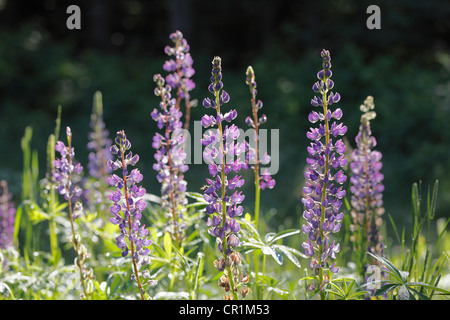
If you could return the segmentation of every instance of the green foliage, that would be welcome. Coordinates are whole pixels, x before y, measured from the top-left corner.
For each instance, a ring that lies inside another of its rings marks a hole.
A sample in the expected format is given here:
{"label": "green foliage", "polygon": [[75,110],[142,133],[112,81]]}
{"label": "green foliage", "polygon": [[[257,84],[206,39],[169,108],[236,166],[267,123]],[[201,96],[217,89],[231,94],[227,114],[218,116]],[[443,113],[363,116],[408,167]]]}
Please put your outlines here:
{"label": "green foliage", "polygon": [[[32,130],[28,127],[22,140],[24,160],[23,175],[23,200],[17,209],[14,242],[18,249],[2,250],[0,258],[0,299],[78,299],[80,291],[79,272],[73,263],[74,255],[71,242],[70,223],[65,202],[59,202],[51,177],[53,170],[55,137],[59,134],[60,114],[54,132],[48,138],[46,155],[47,171],[44,179],[40,180],[37,160],[33,160],[31,144]],[[145,297],[149,299],[209,299],[218,297],[224,292],[216,285],[221,275],[214,266],[216,255],[216,244],[212,242],[206,224],[206,202],[200,193],[188,192],[186,239],[181,242],[174,242],[170,234],[165,231],[166,218],[160,206],[160,199],[156,194],[147,193],[144,198],[148,205],[142,214],[150,231],[152,241],[151,264],[147,268],[149,285]],[[351,273],[334,279],[329,272],[323,287],[307,287],[306,282],[318,278],[314,276],[299,277],[301,267],[305,268],[308,259],[300,250],[300,229],[283,229],[275,233],[263,223],[258,230],[248,212],[240,220],[242,253],[245,257],[242,265],[250,278],[248,299],[294,299],[304,295],[306,299],[316,299],[319,294],[327,299],[354,300],[366,298],[371,292],[366,289],[367,285],[358,286],[356,277],[343,266],[342,271]],[[447,230],[450,219],[437,219],[437,232],[432,232],[438,198],[438,181],[428,190],[426,199],[422,201],[421,184],[414,184],[412,189],[411,242],[407,241],[405,227],[400,236],[392,218],[394,234],[400,245],[398,255],[393,248],[387,255],[392,259],[370,255],[384,267],[383,271],[390,277],[372,282],[381,286],[373,293],[374,297],[388,295],[393,299],[430,299],[447,297],[450,292],[439,285],[442,276],[448,271],[449,249]],[[123,258],[115,242],[118,228],[107,221],[108,209],[97,207],[92,211],[88,210],[76,222],[82,238],[92,255],[88,265],[94,270],[95,278],[92,282],[92,300],[134,299],[138,298],[134,282],[131,278],[130,257]],[[348,240],[348,228],[344,228],[342,238]],[[392,261],[396,261],[401,267],[397,268]]]}
{"label": "green foliage", "polygon": [[393,298],[397,300],[429,300],[432,298],[436,291],[444,295],[450,295],[450,291],[422,282],[412,282],[408,281],[410,274],[409,272],[400,270],[391,262],[387,259],[379,256],[367,253],[384,265],[387,269],[386,272],[390,275],[389,280],[381,281],[384,284],[375,292],[375,296],[380,296],[394,291]]}

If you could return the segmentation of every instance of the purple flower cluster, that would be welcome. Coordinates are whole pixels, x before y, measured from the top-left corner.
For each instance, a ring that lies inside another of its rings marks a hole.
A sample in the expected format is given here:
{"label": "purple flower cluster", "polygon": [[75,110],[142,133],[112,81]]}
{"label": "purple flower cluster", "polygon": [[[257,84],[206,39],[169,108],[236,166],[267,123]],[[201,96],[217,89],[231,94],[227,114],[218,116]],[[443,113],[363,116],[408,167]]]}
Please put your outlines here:
{"label": "purple flower cluster", "polygon": [[193,67],[193,60],[191,54],[189,53],[190,47],[180,31],[176,31],[168,36],[173,43],[173,47],[167,45],[164,50],[169,57],[173,57],[173,59],[166,60],[162,68],[169,73],[165,79],[167,84],[176,91],[175,94],[177,98],[176,101],[177,108],[180,109],[180,105],[181,99],[184,99],[186,108],[185,117],[185,123],[184,127],[187,131],[189,127],[191,103],[189,92],[195,88],[195,82],[191,79],[195,73],[195,69]]}
{"label": "purple flower cluster", "polygon": [[[343,213],[339,212],[345,192],[341,185],[346,181],[346,177],[340,168],[347,164],[347,160],[344,155],[346,148],[342,140],[333,141],[333,139],[346,134],[347,127],[333,120],[340,120],[342,116],[342,111],[339,107],[332,112],[329,107],[340,100],[340,94],[329,91],[335,86],[331,78],[332,74],[331,67],[331,58],[328,49],[321,52],[323,69],[316,74],[319,80],[313,86],[313,91],[320,94],[312,99],[311,103],[313,107],[321,106],[323,112],[312,111],[307,118],[312,123],[320,122],[317,128],[311,128],[306,136],[312,141],[308,149],[307,168],[305,172],[306,184],[304,188],[302,201],[305,208],[303,215],[306,221],[301,230],[308,235],[308,239],[302,244],[305,255],[311,257],[309,266],[319,278],[321,288],[323,288],[324,270],[330,262],[329,258],[334,259],[340,250],[340,246],[336,241],[331,242],[330,235],[340,230]],[[330,272],[337,273],[339,269],[334,264],[329,265]]]}
{"label": "purple flower cluster", "polygon": [[107,161],[112,159],[112,155],[110,149],[112,141],[109,137],[109,132],[105,127],[103,119],[102,96],[100,92],[96,92],[94,96],[93,111],[91,115],[90,128],[91,130],[88,135],[89,141],[86,147],[89,151],[87,168],[89,173],[89,176],[93,178],[92,185],[87,185],[85,192],[90,204],[95,207],[90,209],[99,209],[101,213],[104,211],[105,201],[105,193],[107,185],[106,180],[111,172],[111,168],[107,165]]}
{"label": "purple flower cluster", "polygon": [[87,148],[90,152],[88,156],[88,164],[87,166],[90,176],[101,180],[110,174],[111,170],[107,165],[108,160],[112,159],[112,155],[110,149],[113,141],[109,137],[109,131],[105,128],[105,124],[103,118],[102,96],[100,92],[96,92],[94,96],[93,111],[91,115],[90,127],[91,131],[88,136],[89,140]]}
{"label": "purple flower cluster", "polygon": [[83,292],[81,295],[82,298],[86,298],[92,294],[93,288],[92,280],[94,276],[92,268],[86,270],[85,263],[90,256],[86,247],[81,242],[81,237],[75,228],[75,220],[83,214],[83,206],[80,200],[83,194],[83,189],[77,185],[76,181],[80,181],[80,176],[82,172],[83,168],[79,163],[73,164],[76,162],[74,149],[72,146],[72,133],[70,127],[66,127],[66,133],[68,145],[66,146],[62,141],[58,141],[55,146],[55,150],[60,153],[61,158],[57,158],[54,162],[55,170],[53,174],[54,181],[56,182],[56,189],[60,195],[63,195],[68,204],[68,208],[72,232],[72,242],[76,253],[75,264],[79,269]]}
{"label": "purple flower cluster", "polygon": [[260,159],[259,154],[259,126],[267,121],[267,116],[263,113],[259,118],[258,111],[264,106],[261,100],[256,101],[257,92],[256,88],[257,84],[255,80],[255,74],[253,68],[249,66],[246,72],[246,83],[249,87],[252,98],[251,97],[252,105],[252,114],[253,118],[249,116],[244,120],[246,124],[255,129],[254,144],[250,143],[246,149],[246,159],[244,168],[246,169],[250,168],[252,164],[254,164],[253,168],[255,173],[255,178],[259,183],[259,187],[263,190],[267,188],[271,189],[275,186],[276,182],[265,168],[262,175],[259,174],[259,168],[260,164],[268,164],[270,161],[270,157],[266,152]]}
{"label": "purple flower cluster", "polygon": [[157,178],[161,186],[161,206],[168,221],[166,225],[167,231],[171,233],[173,238],[178,242],[183,240],[187,226],[185,218],[187,200],[185,194],[188,185],[184,179],[184,172],[188,171],[188,166],[185,164],[186,154],[183,149],[184,139],[181,120],[182,112],[177,108],[175,99],[171,97],[171,86],[165,83],[164,78],[158,74],[153,77],[156,84],[155,95],[161,97],[160,107],[159,110],[155,108],[151,114],[153,120],[157,121],[157,125],[159,129],[164,129],[164,134],[156,133],[154,134],[152,146],[157,150],[154,156],[157,162],[153,165],[153,169],[158,172]]}
{"label": "purple flower cluster", "polygon": [[[57,183],[56,189],[60,195],[64,196],[65,200],[69,202],[69,204],[73,203],[77,203],[74,207],[73,213],[71,212],[73,219],[77,219],[82,213],[82,207],[81,202],[78,202],[81,198],[83,194],[83,189],[77,184],[73,182],[81,175],[83,168],[79,162],[75,164],[75,154],[74,149],[71,145],[72,137],[72,133],[70,127],[66,127],[66,134],[68,142],[68,147],[62,141],[58,141],[55,146],[55,150],[60,153],[61,158],[57,158],[54,162],[55,170],[53,174],[54,181]],[[70,211],[73,208],[69,208]]]}
{"label": "purple flower cluster", "polygon": [[[350,179],[351,186],[350,189],[352,195],[351,199],[353,224],[350,229],[354,232],[352,240],[360,244],[359,250],[367,251],[380,256],[384,256],[384,245],[381,241],[381,237],[378,229],[382,222],[381,217],[384,213],[383,202],[383,196],[384,186],[382,183],[384,176],[380,171],[382,167],[381,159],[382,155],[379,151],[373,150],[377,143],[375,137],[372,136],[370,121],[375,118],[373,96],[368,96],[360,108],[363,113],[361,117],[361,122],[358,133],[355,139],[357,148],[352,151],[350,167],[353,175]],[[358,225],[361,230],[366,230],[368,234],[362,235],[357,235]],[[368,243],[362,243],[362,238],[366,238]]]}
{"label": "purple flower cluster", "polygon": [[[247,278],[240,273],[238,267],[241,261],[241,255],[234,250],[240,243],[238,235],[240,228],[240,223],[234,218],[242,215],[243,211],[241,204],[245,197],[238,189],[243,186],[244,180],[239,174],[231,178],[227,177],[231,172],[238,173],[244,162],[238,157],[244,151],[244,147],[236,141],[240,133],[238,127],[231,123],[237,116],[236,109],[222,114],[221,107],[230,101],[230,96],[223,88],[221,61],[221,57],[215,57],[212,62],[212,70],[211,83],[207,89],[214,95],[214,99],[204,98],[203,107],[217,110],[214,115],[203,115],[201,122],[204,128],[214,127],[205,132],[201,141],[205,147],[203,155],[208,167],[211,178],[206,179],[207,184],[204,193],[204,198],[208,203],[206,211],[209,215],[207,222],[210,234],[215,237],[218,245],[218,249],[224,257],[215,260],[215,266],[220,271],[227,270],[227,274],[220,279],[219,283],[226,291],[230,291],[236,299],[237,284]],[[246,287],[242,285],[240,293],[244,296],[248,291]],[[224,296],[228,299],[232,296]]]}
{"label": "purple flower cluster", "polygon": [[140,221],[142,217],[142,212],[146,207],[146,202],[142,199],[146,192],[143,187],[136,185],[144,179],[138,168],[128,171],[128,166],[135,166],[139,159],[138,155],[128,151],[131,147],[131,143],[127,138],[123,130],[118,132],[115,140],[115,144],[111,148],[111,153],[118,156],[116,161],[109,160],[108,164],[112,171],[122,169],[122,178],[113,173],[107,180],[109,185],[117,188],[109,193],[108,197],[113,203],[110,209],[111,215],[110,222],[120,227],[120,234],[116,239],[118,247],[122,250],[122,256],[127,256],[130,249],[132,255],[133,263],[143,265],[150,263],[148,255],[150,251],[147,247],[151,244],[151,240],[147,239],[148,229]]}
{"label": "purple flower cluster", "polygon": [[187,98],[190,90],[191,91],[195,88],[195,84],[190,78],[195,74],[195,70],[192,66],[193,64],[193,60],[189,52],[190,48],[186,40],[181,32],[177,30],[168,37],[172,40],[174,47],[166,46],[164,50],[167,55],[175,58],[165,61],[163,68],[164,70],[170,73],[170,74],[166,76],[166,82],[173,88],[180,91],[178,94],[181,98]]}
{"label": "purple flower cluster", "polygon": [[9,192],[7,183],[5,180],[1,180],[0,183],[0,249],[7,249],[13,245],[13,237],[14,231],[15,215],[16,211],[12,202],[11,203],[12,196]]}

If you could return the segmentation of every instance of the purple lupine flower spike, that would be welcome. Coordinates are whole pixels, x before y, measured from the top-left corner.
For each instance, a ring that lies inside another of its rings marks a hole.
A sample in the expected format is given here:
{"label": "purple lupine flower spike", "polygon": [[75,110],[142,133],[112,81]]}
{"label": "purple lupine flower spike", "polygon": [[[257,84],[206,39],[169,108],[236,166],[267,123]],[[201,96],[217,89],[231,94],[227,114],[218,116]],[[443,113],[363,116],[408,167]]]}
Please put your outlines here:
{"label": "purple lupine flower spike", "polygon": [[[224,299],[237,298],[238,286],[241,282],[241,293],[243,297],[248,293],[248,289],[245,285],[249,278],[238,271],[242,256],[236,250],[240,243],[238,236],[241,227],[235,217],[242,215],[243,211],[241,204],[245,197],[237,188],[241,187],[244,183],[242,177],[237,175],[243,164],[239,157],[243,150],[237,140],[239,136],[239,130],[235,124],[230,124],[237,116],[236,110],[232,110],[224,114],[221,109],[230,99],[229,94],[223,90],[221,58],[216,56],[212,62],[212,72],[211,83],[207,89],[214,95],[213,101],[209,98],[204,99],[203,104],[204,108],[212,108],[216,110],[214,116],[204,115],[202,119],[202,125],[206,128],[213,127],[204,134],[201,142],[205,147],[203,156],[207,164],[211,177],[207,179],[204,194],[204,198],[208,203],[206,210],[209,216],[207,222],[209,228],[209,234],[215,237],[220,252],[223,256],[215,260],[214,264],[219,271],[225,271],[224,275],[219,279],[219,286],[223,287],[226,292],[230,291],[231,295],[225,295]],[[236,173],[235,177],[228,177],[232,172]]]}
{"label": "purple lupine flower spike", "polygon": [[267,188],[272,189],[275,185],[276,181],[272,177],[267,170],[264,170],[263,174],[260,174],[259,167],[262,164],[268,164],[270,161],[270,157],[266,152],[261,158],[259,154],[259,126],[267,121],[267,117],[264,113],[259,117],[258,112],[263,106],[262,100],[256,100],[257,92],[256,88],[257,84],[255,80],[255,74],[253,68],[249,66],[246,72],[246,83],[249,87],[252,98],[251,97],[252,105],[252,117],[248,116],[245,120],[245,123],[249,126],[255,129],[255,139],[254,144],[247,145],[248,152],[246,155],[246,163],[245,168],[249,168],[253,164],[255,174],[255,178],[259,183],[260,190],[263,190]]}
{"label": "purple lupine flower spike", "polygon": [[153,77],[156,84],[155,94],[161,97],[160,107],[159,110],[155,108],[151,114],[153,119],[157,121],[159,129],[164,129],[163,134],[157,133],[154,135],[152,145],[156,150],[155,156],[156,162],[153,166],[153,169],[158,172],[157,178],[161,185],[161,206],[168,220],[165,227],[175,241],[179,243],[184,240],[187,224],[185,220],[187,200],[185,194],[188,185],[184,179],[184,172],[188,171],[188,167],[185,163],[186,154],[183,149],[184,141],[184,137],[181,130],[183,125],[180,120],[182,113],[176,106],[175,98],[171,98],[171,86],[165,83],[165,79],[158,74]]}
{"label": "purple lupine flower spike", "polygon": [[70,127],[66,127],[67,147],[62,141],[58,141],[55,146],[55,150],[60,153],[61,158],[57,158],[54,162],[55,170],[53,177],[56,184],[56,190],[64,197],[67,202],[72,232],[72,240],[75,252],[78,254],[75,260],[75,264],[79,269],[82,287],[83,289],[82,298],[88,298],[92,294],[93,288],[93,284],[92,280],[94,277],[92,268],[87,270],[84,264],[90,256],[86,247],[81,242],[81,236],[76,230],[75,225],[75,221],[82,215],[84,211],[81,200],[83,193],[83,189],[75,182],[80,180],[79,178],[82,172],[83,168],[75,159],[75,152],[72,146],[72,133]]}
{"label": "purple lupine flower spike", "polygon": [[[351,239],[355,245],[355,249],[364,252],[370,252],[380,256],[384,256],[384,245],[379,230],[382,220],[381,216],[385,213],[383,205],[383,196],[384,186],[382,183],[384,176],[380,171],[382,167],[382,153],[373,149],[377,144],[376,138],[372,134],[370,123],[376,116],[374,109],[373,96],[368,96],[360,107],[362,113],[359,131],[355,139],[357,147],[352,151],[350,167],[352,174],[350,181],[351,200],[353,225],[350,227],[353,232]],[[371,261],[366,263],[364,267],[377,264],[374,258]],[[367,233],[363,235],[357,232],[358,229]]]}
{"label": "purple lupine flower spike", "polygon": [[0,249],[6,249],[13,246],[13,237],[14,231],[15,215],[16,211],[12,202],[11,203],[12,195],[8,190],[8,185],[5,180],[1,180],[0,183]]}
{"label": "purple lupine flower spike", "polygon": [[111,172],[111,168],[107,165],[107,161],[113,158],[110,149],[112,141],[109,137],[109,132],[106,128],[103,119],[103,114],[102,95],[99,91],[94,94],[93,105],[93,110],[91,115],[90,128],[91,130],[88,135],[89,141],[86,147],[89,151],[87,168],[90,177],[94,178],[92,183],[86,191],[89,204],[91,210],[96,210],[102,213],[105,211],[106,201],[105,192],[108,185],[106,181]]}
{"label": "purple lupine flower spike", "polygon": [[313,86],[313,91],[320,94],[312,99],[311,104],[315,107],[321,106],[322,110],[310,112],[308,118],[311,123],[318,123],[315,128],[311,128],[306,136],[312,141],[308,149],[307,168],[305,172],[306,181],[302,199],[305,209],[303,213],[306,222],[302,227],[303,232],[308,235],[308,240],[302,244],[305,254],[311,258],[309,265],[318,278],[321,291],[321,298],[324,299],[324,286],[329,276],[323,273],[328,268],[333,274],[339,271],[332,261],[341,247],[329,237],[340,230],[343,214],[340,210],[341,200],[345,196],[345,191],[341,185],[347,180],[341,168],[348,162],[344,155],[346,149],[342,139],[336,139],[346,133],[347,127],[337,122],[342,116],[342,110],[338,108],[333,111],[328,107],[340,101],[340,94],[329,91],[335,86],[331,78],[331,58],[328,50],[321,51],[323,70],[319,71],[317,75],[319,80]]}
{"label": "purple lupine flower spike", "polygon": [[139,274],[139,270],[150,262],[148,245],[151,246],[151,240],[147,238],[149,232],[145,225],[141,224],[142,212],[146,207],[146,203],[143,198],[146,192],[144,188],[138,185],[142,180],[143,176],[137,168],[129,171],[129,166],[135,166],[139,160],[139,156],[134,154],[130,151],[131,145],[123,130],[116,133],[115,144],[111,148],[111,153],[117,156],[116,161],[109,160],[108,165],[113,171],[120,170],[122,174],[120,178],[117,174],[112,174],[107,180],[110,186],[116,187],[116,191],[111,191],[108,197],[113,203],[110,208],[111,215],[110,222],[115,225],[119,225],[120,234],[116,239],[117,245],[122,251],[122,256],[127,256],[130,252],[132,260],[134,272],[133,278],[137,282],[140,293],[141,299],[144,299],[144,289]]}
{"label": "purple lupine flower spike", "polygon": [[[68,142],[68,147],[62,141],[58,141],[55,146],[55,150],[61,154],[61,158],[57,158],[54,162],[55,168],[55,172],[53,173],[53,177],[57,185],[56,189],[60,195],[64,196],[65,200],[74,203],[81,199],[83,191],[79,185],[73,183],[74,175],[80,176],[83,169],[80,163],[76,163],[74,149],[71,145],[72,137],[72,133],[70,127],[66,127],[66,134]],[[74,217],[76,220],[77,216]]]}
{"label": "purple lupine flower spike", "polygon": [[195,73],[195,69],[193,67],[193,60],[191,54],[189,53],[190,47],[183,35],[179,30],[178,30],[168,36],[173,43],[173,47],[166,46],[164,50],[167,55],[173,59],[166,60],[162,69],[170,73],[165,78],[166,83],[172,88],[173,88],[177,97],[176,104],[178,109],[180,109],[180,103],[181,99],[184,99],[186,108],[185,121],[184,129],[189,130],[190,112],[192,103],[190,100],[190,96],[189,92],[195,88],[195,82],[191,79]]}

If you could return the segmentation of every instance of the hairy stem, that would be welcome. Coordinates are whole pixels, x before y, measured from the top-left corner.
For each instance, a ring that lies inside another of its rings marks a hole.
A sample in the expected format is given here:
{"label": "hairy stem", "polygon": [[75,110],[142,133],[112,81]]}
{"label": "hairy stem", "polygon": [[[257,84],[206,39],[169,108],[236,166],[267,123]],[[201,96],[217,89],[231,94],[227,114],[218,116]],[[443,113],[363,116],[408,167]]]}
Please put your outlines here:
{"label": "hairy stem", "polygon": [[[71,200],[72,196],[70,193],[71,177],[71,172],[69,171],[67,179],[66,191],[69,196],[67,201],[70,220],[72,233],[72,240],[74,247],[74,249],[77,255],[77,266],[79,270],[81,282],[83,289],[84,295],[87,299],[88,296],[84,277],[83,276],[83,270],[82,261],[79,250],[79,242],[76,237],[75,224],[73,217],[72,204]],[[72,166],[72,157],[70,156],[72,148],[71,145],[71,137],[68,137],[68,145],[69,161],[69,165]]]}
{"label": "hairy stem", "polygon": [[[138,286],[141,299],[141,300],[145,300],[145,298],[143,294],[143,288],[140,279],[138,270],[136,260],[134,256],[135,250],[134,245],[134,241],[130,238],[131,254],[134,272],[135,274]],[[131,212],[129,203],[128,199],[129,199],[127,188],[127,180],[126,175],[123,175],[124,186],[125,200],[129,214],[128,219],[128,226],[129,230],[128,231],[130,236],[132,234],[131,225],[132,225],[131,216]],[[124,150],[121,150],[122,168],[126,169],[125,168]]]}

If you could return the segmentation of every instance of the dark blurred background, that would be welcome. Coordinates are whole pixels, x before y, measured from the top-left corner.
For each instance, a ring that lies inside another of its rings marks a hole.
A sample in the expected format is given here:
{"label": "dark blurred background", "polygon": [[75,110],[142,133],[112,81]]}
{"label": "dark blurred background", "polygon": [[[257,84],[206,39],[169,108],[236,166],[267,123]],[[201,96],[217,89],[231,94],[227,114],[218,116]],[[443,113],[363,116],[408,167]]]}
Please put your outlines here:
{"label": "dark blurred background", "polygon": [[[183,32],[190,45],[194,61],[196,89],[191,94],[201,102],[206,97],[212,57],[222,56],[225,88],[231,95],[231,106],[239,111],[238,124],[243,125],[244,118],[251,113],[249,89],[245,84],[245,71],[248,65],[254,66],[260,99],[264,102],[263,112],[269,117],[266,127],[280,129],[280,169],[275,178],[278,184],[274,190],[263,191],[262,206],[267,220],[275,226],[298,227],[302,210],[300,196],[308,141],[305,134],[309,127],[307,116],[311,109],[312,86],[321,67],[320,50],[325,48],[331,51],[335,88],[342,96],[339,106],[344,110],[343,120],[349,129],[347,136],[353,148],[360,117],[359,106],[369,94],[374,96],[377,117],[371,124],[378,143],[377,149],[383,153],[386,210],[400,223],[409,223],[411,184],[422,179],[424,188],[436,179],[441,180],[437,216],[448,216],[450,207],[450,136],[448,128],[450,121],[450,54],[449,50],[450,2],[441,0],[418,1],[412,0],[382,1],[326,0],[306,1],[279,0],[243,1],[157,0],[153,1],[133,0],[112,1],[104,0],[67,1],[47,0],[36,1],[0,0],[0,178],[7,179],[16,199],[20,201],[22,158],[20,140],[27,125],[34,127],[33,148],[38,151],[43,175],[45,168],[45,147],[48,135],[53,132],[58,105],[62,105],[62,127],[71,126],[77,158],[85,165],[87,161],[86,145],[93,94],[97,89],[103,92],[104,120],[111,133],[124,128],[133,145],[133,150],[141,156],[140,167],[145,176],[144,185],[150,192],[159,194],[159,186],[151,167],[154,161],[151,142],[156,126],[149,114],[159,102],[153,94],[154,85],[152,78],[155,73],[163,73],[164,47],[171,44],[168,35],[177,29]],[[204,165],[192,165],[186,176],[190,191],[198,191],[208,173]],[[81,7],[81,30],[68,30],[66,26],[66,9],[71,3]],[[368,30],[366,9],[373,3],[381,8],[381,30]],[[245,187],[248,207],[252,209],[253,187],[250,177]],[[199,120],[206,110],[201,105],[192,112],[192,120]]]}

